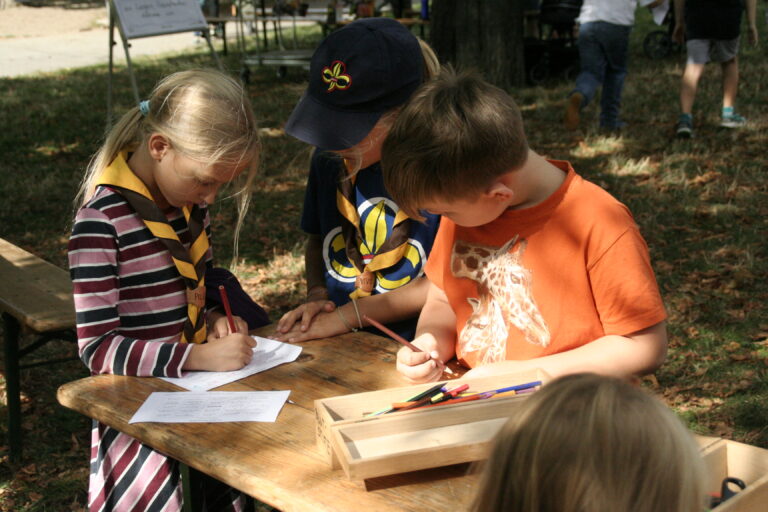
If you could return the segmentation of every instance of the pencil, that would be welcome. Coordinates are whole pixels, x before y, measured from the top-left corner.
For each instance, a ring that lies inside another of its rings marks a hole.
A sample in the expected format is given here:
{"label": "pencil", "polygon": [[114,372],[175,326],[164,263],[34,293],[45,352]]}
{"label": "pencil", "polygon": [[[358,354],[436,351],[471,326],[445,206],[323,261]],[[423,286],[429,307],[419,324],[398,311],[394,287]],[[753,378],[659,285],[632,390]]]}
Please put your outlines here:
{"label": "pencil", "polygon": [[414,409],[418,409],[434,407],[445,405],[461,403],[471,401],[487,398],[490,396],[483,393],[479,393],[467,396],[459,398],[452,398],[447,400],[439,401],[435,403],[428,403],[414,407]]}
{"label": "pencil", "polygon": [[[420,400],[425,397],[429,396],[430,397],[437,393],[441,391],[445,383],[439,383],[430,388],[427,389],[411,397],[406,400],[407,403],[414,402]],[[365,416],[373,416],[393,412],[397,409],[393,407],[387,407],[380,410],[373,412]]]}
{"label": "pencil", "polygon": [[227,318],[231,333],[235,333],[237,332],[233,316],[232,314],[225,287],[222,284],[218,287]]}
{"label": "pencil", "polygon": [[[367,321],[372,325],[391,337],[393,339],[401,343],[415,352],[423,352],[423,350],[416,346],[382,324],[366,315],[362,315],[362,318]],[[449,368],[445,366],[443,371],[449,374],[455,373]],[[434,358],[432,358],[437,363],[442,364]]]}

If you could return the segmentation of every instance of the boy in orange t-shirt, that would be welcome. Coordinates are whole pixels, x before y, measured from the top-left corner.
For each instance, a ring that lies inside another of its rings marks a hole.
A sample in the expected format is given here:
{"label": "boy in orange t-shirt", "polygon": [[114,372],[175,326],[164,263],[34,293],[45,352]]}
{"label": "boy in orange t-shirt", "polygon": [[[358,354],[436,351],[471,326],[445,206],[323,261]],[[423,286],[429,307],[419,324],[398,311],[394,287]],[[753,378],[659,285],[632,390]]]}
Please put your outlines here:
{"label": "boy in orange t-shirt", "polygon": [[419,353],[404,348],[398,353],[397,368],[409,381],[420,382],[439,379],[444,366],[440,363],[456,356],[475,376],[540,367],[553,376],[586,371],[619,376],[639,375],[655,370],[666,356],[666,315],[649,259],[647,247],[628,209],[604,190],[580,177],[567,162],[546,160],[528,147],[519,110],[511,96],[471,74],[459,74],[448,70],[418,90],[400,114],[383,145],[382,162],[386,187],[408,215],[418,218],[420,209],[444,216],[425,270],[431,286],[418,323],[414,344],[426,351]]}

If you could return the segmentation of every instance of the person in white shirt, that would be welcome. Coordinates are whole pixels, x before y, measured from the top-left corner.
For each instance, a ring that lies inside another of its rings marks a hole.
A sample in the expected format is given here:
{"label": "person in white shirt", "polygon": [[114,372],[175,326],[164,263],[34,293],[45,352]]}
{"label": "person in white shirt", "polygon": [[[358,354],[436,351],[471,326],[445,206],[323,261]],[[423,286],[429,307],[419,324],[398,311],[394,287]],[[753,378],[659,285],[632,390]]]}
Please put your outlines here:
{"label": "person in white shirt", "polygon": [[610,131],[619,131],[625,123],[619,117],[623,86],[627,72],[629,37],[634,22],[635,10],[638,4],[652,8],[662,3],[663,0],[584,0],[578,20],[580,24],[578,42],[580,61],[580,72],[576,80],[575,88],[571,92],[567,101],[564,122],[566,129],[575,130],[579,127],[581,110],[589,104],[600,87],[602,86],[600,120],[600,128]]}

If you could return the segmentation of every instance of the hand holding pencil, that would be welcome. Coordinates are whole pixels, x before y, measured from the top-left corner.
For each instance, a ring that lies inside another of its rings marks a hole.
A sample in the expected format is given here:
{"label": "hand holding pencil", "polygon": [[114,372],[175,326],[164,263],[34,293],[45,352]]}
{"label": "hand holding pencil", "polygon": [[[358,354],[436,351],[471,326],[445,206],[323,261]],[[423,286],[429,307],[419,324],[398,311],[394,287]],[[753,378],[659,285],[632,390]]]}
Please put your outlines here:
{"label": "hand holding pencil", "polygon": [[247,322],[240,317],[232,314],[228,298],[226,292],[223,287],[219,287],[222,307],[211,313],[208,316],[209,339],[213,339],[222,338],[231,334],[240,333],[247,336],[248,330]]}
{"label": "hand holding pencil", "polygon": [[403,374],[405,378],[414,383],[435,381],[441,377],[443,372],[453,374],[452,370],[441,361],[437,352],[437,343],[433,336],[426,335],[431,339],[425,339],[427,351],[409,342],[380,323],[364,314],[362,319],[405,346],[398,352],[397,359],[398,371]]}

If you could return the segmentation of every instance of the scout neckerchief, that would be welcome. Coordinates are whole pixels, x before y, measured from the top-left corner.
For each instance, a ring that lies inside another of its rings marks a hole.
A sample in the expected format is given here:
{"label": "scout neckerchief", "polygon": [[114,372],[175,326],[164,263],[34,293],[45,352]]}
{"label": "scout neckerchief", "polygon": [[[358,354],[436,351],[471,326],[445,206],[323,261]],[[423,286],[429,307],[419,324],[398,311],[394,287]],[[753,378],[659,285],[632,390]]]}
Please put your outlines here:
{"label": "scout neckerchief", "polygon": [[116,188],[141,218],[146,226],[168,249],[175,265],[185,282],[187,298],[187,319],[184,325],[181,338],[182,342],[202,343],[206,338],[205,314],[199,314],[205,303],[205,294],[204,277],[206,267],[205,256],[209,247],[209,241],[204,229],[204,212],[196,203],[191,209],[186,206],[182,209],[187,222],[189,235],[192,242],[188,251],[181,242],[164,214],[153,200],[151,194],[143,183],[126,164],[127,153],[120,153],[110,165],[96,179],[95,185],[105,185]]}
{"label": "scout neckerchief", "polygon": [[[410,218],[400,210],[396,213],[391,235],[377,248],[375,240],[367,241],[361,232],[359,215],[356,203],[354,182],[356,175],[344,176],[339,180],[336,196],[338,209],[345,221],[342,221],[342,233],[344,238],[347,257],[352,264],[356,274],[355,289],[349,296],[354,299],[372,294],[375,281],[375,272],[392,266],[401,260],[408,246]],[[369,255],[361,255],[360,250],[361,244],[371,244]],[[379,215],[384,215],[381,208]]]}

